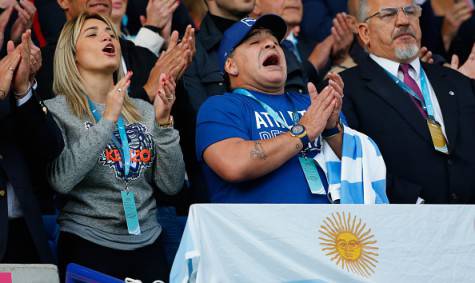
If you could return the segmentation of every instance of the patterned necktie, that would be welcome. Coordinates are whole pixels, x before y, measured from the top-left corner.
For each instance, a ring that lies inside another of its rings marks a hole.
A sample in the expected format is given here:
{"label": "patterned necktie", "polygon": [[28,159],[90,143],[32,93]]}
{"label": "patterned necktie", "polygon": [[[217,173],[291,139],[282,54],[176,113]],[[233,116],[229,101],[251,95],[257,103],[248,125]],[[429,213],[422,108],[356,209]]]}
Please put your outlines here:
{"label": "patterned necktie", "polygon": [[400,64],[399,69],[403,74],[403,78],[404,82],[407,86],[413,90],[413,91],[417,96],[417,98],[414,98],[411,94],[410,96],[413,101],[416,105],[420,112],[424,118],[427,118],[427,114],[423,108],[423,103],[424,99],[421,91],[415,80],[411,77],[409,73],[409,69],[412,68],[409,64]]}
{"label": "patterned necktie", "polygon": [[300,64],[302,61],[300,55],[297,49],[295,44],[291,41],[286,39],[282,41],[281,45],[294,54]]}

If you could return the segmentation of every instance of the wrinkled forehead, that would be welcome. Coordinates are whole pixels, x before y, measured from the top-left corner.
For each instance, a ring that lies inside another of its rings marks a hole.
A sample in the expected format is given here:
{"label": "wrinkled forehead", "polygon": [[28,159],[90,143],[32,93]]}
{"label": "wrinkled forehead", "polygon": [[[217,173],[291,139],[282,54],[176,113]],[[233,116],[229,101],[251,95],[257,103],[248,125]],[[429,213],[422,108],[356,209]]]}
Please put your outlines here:
{"label": "wrinkled forehead", "polygon": [[373,12],[379,10],[383,8],[396,7],[403,7],[408,5],[415,4],[415,1],[411,0],[368,0],[368,6],[369,10]]}

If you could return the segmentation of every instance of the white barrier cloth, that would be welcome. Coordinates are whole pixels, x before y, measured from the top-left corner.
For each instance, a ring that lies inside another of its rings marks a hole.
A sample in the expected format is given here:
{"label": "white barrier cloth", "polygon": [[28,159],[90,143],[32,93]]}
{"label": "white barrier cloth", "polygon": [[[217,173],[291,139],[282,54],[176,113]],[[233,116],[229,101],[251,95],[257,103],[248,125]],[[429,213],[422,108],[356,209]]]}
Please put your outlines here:
{"label": "white barrier cloth", "polygon": [[475,206],[421,205],[281,205],[199,204],[191,207],[184,234],[172,268],[170,282],[176,283],[189,282],[208,283],[259,282],[308,283],[343,282],[475,282]]}

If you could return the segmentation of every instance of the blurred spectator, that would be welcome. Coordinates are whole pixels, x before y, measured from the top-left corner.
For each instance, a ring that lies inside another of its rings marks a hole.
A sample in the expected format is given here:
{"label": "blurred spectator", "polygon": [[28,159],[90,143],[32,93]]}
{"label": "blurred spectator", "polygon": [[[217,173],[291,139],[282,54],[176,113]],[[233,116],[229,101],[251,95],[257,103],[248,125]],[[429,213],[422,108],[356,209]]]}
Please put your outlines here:
{"label": "blurred spectator", "polygon": [[347,0],[303,0],[303,18],[301,26],[301,36],[316,42],[321,42],[331,34],[331,29],[333,25],[333,20],[338,13],[345,12],[347,11]]}
{"label": "blurred spectator", "polygon": [[223,94],[226,90],[223,75],[218,60],[218,53],[219,44],[223,36],[223,32],[236,22],[251,12],[255,4],[255,0],[237,0],[233,1],[225,0],[206,0],[209,11],[201,23],[201,28],[197,36],[195,58],[185,73],[182,81],[186,95],[178,96],[175,110],[177,114],[176,125],[181,134],[181,143],[191,187],[193,202],[208,202],[207,192],[201,170],[197,162],[195,152],[195,134],[196,116],[202,103],[210,96]]}
{"label": "blurred spectator", "polygon": [[[175,100],[175,85],[173,77],[165,74],[160,75],[160,85],[153,106],[143,100],[128,98],[127,91],[132,73],[125,75],[121,72],[120,44],[112,22],[103,16],[82,14],[75,20],[68,22],[62,30],[54,60],[54,90],[59,96],[46,102],[58,123],[65,140],[65,149],[52,164],[49,176],[51,183],[55,190],[69,197],[58,218],[61,231],[58,245],[60,270],[63,277],[67,263],[74,262],[119,278],[132,277],[148,282],[159,279],[168,280],[168,269],[160,237],[162,229],[157,220],[156,202],[154,196],[154,187],[168,194],[175,194],[181,189],[184,179],[184,165],[179,143],[178,131],[173,128],[173,120],[169,113]],[[114,85],[114,75],[118,71],[118,82]]]}
{"label": "blurred spectator", "polygon": [[[174,0],[160,1],[156,0],[150,1],[147,7],[147,13],[148,17],[141,16],[142,23],[145,28],[140,29],[138,35],[133,35],[129,34],[125,26],[125,35],[122,29],[122,24],[126,12],[128,0],[112,0],[112,7],[111,18],[120,34],[123,38],[131,40],[135,43],[135,45],[144,47],[148,49],[156,55],[158,54],[167,39],[168,41],[171,34],[171,25],[173,13],[178,6],[178,2]],[[153,32],[152,37],[156,37],[155,32],[159,34],[156,41],[150,42],[149,38]]]}
{"label": "blurred spectator", "polygon": [[[133,0],[128,3],[127,11],[128,21],[128,29],[131,34],[136,34],[143,24],[142,25],[141,17],[146,14],[147,7],[151,1],[157,1],[155,0]],[[182,37],[185,32],[188,25],[193,25],[193,21],[190,16],[186,7],[180,0],[174,0],[179,2],[179,6],[175,11],[173,15],[171,30],[177,30]],[[158,1],[158,5],[159,4],[164,1]],[[206,1],[204,0],[197,0],[200,1]]]}
{"label": "blurred spectator", "polygon": [[[3,17],[1,25],[7,24],[4,27],[4,37],[15,42],[19,42],[22,34],[28,29],[32,28],[34,17],[36,14],[36,7],[31,1],[27,0],[17,1],[19,2],[8,0],[2,0],[0,3],[0,7],[5,10],[5,16]],[[3,52],[1,54],[5,54],[5,45],[2,45]],[[7,44],[5,40],[3,40],[3,44]]]}
{"label": "blurred spectator", "polygon": [[419,6],[414,5],[412,0],[397,1],[385,0],[360,0],[359,34],[370,55],[359,62],[358,66],[341,73],[345,83],[345,97],[343,103],[343,109],[350,126],[371,136],[380,147],[388,168],[387,187],[389,199],[392,203],[475,203],[475,179],[473,175],[475,168],[475,151],[472,146],[475,142],[475,134],[471,129],[471,124],[475,119],[475,82],[448,68],[435,64],[422,64],[419,58],[421,34],[419,23],[421,11]]}
{"label": "blurred spectator", "polygon": [[[122,59],[122,69],[124,73],[130,70],[134,72],[134,78],[132,79],[130,95],[151,102],[156,94],[160,74],[165,73],[171,73],[176,80],[189,64],[194,53],[194,32],[190,26],[185,36],[191,37],[192,43],[189,38],[183,41],[190,43],[176,45],[172,48],[168,47],[169,51],[173,50],[173,52],[165,52],[158,61],[152,52],[145,48],[134,45],[133,42],[120,38]],[[94,13],[98,13],[108,17],[111,15],[112,7],[111,0],[98,0],[93,2],[92,0],[58,0],[65,12],[67,19],[72,19],[77,16],[82,12]],[[38,92],[42,97],[46,99],[54,97],[52,90],[53,70],[52,61],[56,47],[56,42],[47,46],[43,51],[43,61],[45,64],[38,76],[39,80],[44,81],[44,86],[40,87]],[[160,36],[156,33],[156,39]],[[177,60],[169,60],[175,58]]]}
{"label": "blurred spectator", "polygon": [[54,259],[47,241],[47,235],[43,225],[42,218],[41,201],[46,193],[43,187],[34,181],[45,177],[46,162],[54,160],[61,152],[64,146],[61,133],[47,109],[39,103],[34,94],[34,74],[41,65],[41,56],[38,48],[31,44],[31,32],[28,31],[21,36],[21,43],[15,48],[12,41],[7,44],[8,54],[0,62],[0,131],[4,133],[0,139],[0,263],[53,263]]}

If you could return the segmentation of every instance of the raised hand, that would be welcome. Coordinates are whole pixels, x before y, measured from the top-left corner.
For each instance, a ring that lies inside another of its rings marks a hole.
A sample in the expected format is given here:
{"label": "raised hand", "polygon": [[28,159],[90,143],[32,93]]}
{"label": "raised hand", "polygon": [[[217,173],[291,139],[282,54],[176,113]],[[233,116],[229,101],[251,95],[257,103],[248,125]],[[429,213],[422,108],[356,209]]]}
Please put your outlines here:
{"label": "raised hand", "polygon": [[149,0],[146,9],[146,16],[141,15],[140,18],[142,25],[150,25],[158,28],[162,31],[160,35],[166,39],[167,43],[170,36],[171,28],[171,23],[173,14],[179,5],[179,1],[175,0]]}
{"label": "raised hand", "polygon": [[11,40],[16,42],[20,37],[26,30],[31,28],[34,16],[36,12],[36,8],[34,4],[27,0],[20,0],[14,7],[18,14],[18,17],[12,27],[11,36]]}
{"label": "raised hand", "polygon": [[127,94],[127,90],[130,85],[130,80],[132,76],[132,72],[130,70],[114,87],[108,94],[106,100],[106,104],[103,116],[106,119],[110,121],[116,122],[121,114],[124,101],[125,97]]}
{"label": "raised hand", "polygon": [[166,124],[170,122],[170,115],[172,107],[176,98],[175,94],[176,84],[173,78],[169,75],[165,74],[161,74],[159,80],[160,82],[160,86],[156,95],[156,98],[154,99],[155,117],[158,124]]}
{"label": "raised hand", "polygon": [[422,47],[419,52],[419,57],[422,62],[432,64],[434,63],[434,61],[432,57],[433,55],[431,51],[429,51],[427,47]]}
{"label": "raised hand", "polygon": [[449,12],[448,10],[444,17],[442,27],[441,34],[442,32],[442,37],[445,49],[448,50],[453,39],[457,33],[461,25],[466,21],[472,16],[473,10],[467,2],[468,1],[460,1],[455,3]]}
{"label": "raised hand", "polygon": [[[15,71],[21,59],[21,55],[20,55],[19,51],[14,49],[13,51],[8,53],[8,55],[3,58],[0,62],[0,100],[4,100],[7,96],[10,90],[14,74]],[[9,41],[8,45],[13,45],[13,42]]]}
{"label": "raised hand", "polygon": [[333,21],[333,26],[331,30],[332,35],[334,40],[332,50],[332,56],[333,60],[337,63],[344,60],[349,55],[349,51],[354,38],[353,30],[351,26],[350,21],[345,13],[338,13]]}
{"label": "raised hand", "polygon": [[299,122],[301,124],[306,128],[307,134],[310,140],[313,141],[317,138],[326,127],[329,119],[337,103],[335,100],[335,90],[330,86],[325,87],[319,95],[316,88],[312,83],[308,83],[308,89],[311,101],[311,103],[306,112]]}
{"label": "raised hand", "polygon": [[194,29],[190,26],[188,26],[182,41],[178,44],[178,32],[174,31],[171,36],[170,42],[166,51],[162,53],[152,69],[148,80],[144,86],[144,88],[149,97],[150,101],[154,101],[157,92],[159,88],[159,79],[162,74],[169,74],[175,81],[180,78],[191,63],[193,57],[195,52],[195,34]]}
{"label": "raised hand", "polygon": [[6,8],[0,16],[0,49],[1,51],[1,46],[3,46],[4,38],[4,33],[9,20],[13,10],[13,7],[11,6],[7,8]]}
{"label": "raised hand", "polygon": [[452,57],[452,58],[450,66],[451,68],[458,71],[468,77],[472,79],[475,79],[475,44],[474,44],[468,59],[467,60],[461,67],[460,65],[459,58],[455,53]]}
{"label": "raised hand", "polygon": [[32,80],[41,67],[42,65],[42,60],[41,49],[34,44],[30,37],[30,81]]}
{"label": "raised hand", "polygon": [[[30,87],[30,77],[31,73],[30,58],[31,52],[30,54],[31,46],[30,48],[31,36],[31,31],[27,30],[21,37],[21,42],[16,48],[19,52],[21,56],[21,59],[15,74],[13,82],[13,86],[16,98],[21,98],[27,94]],[[6,47],[8,52],[13,52],[13,44],[8,43],[10,44]]]}
{"label": "raised hand", "polygon": [[329,79],[329,85],[334,91],[332,92],[334,96],[335,105],[333,110],[328,120],[328,122],[325,128],[326,129],[328,129],[335,128],[338,124],[342,107],[342,105],[344,94],[343,90],[344,88],[344,83],[342,79],[338,74],[334,73],[330,73],[327,75]]}

